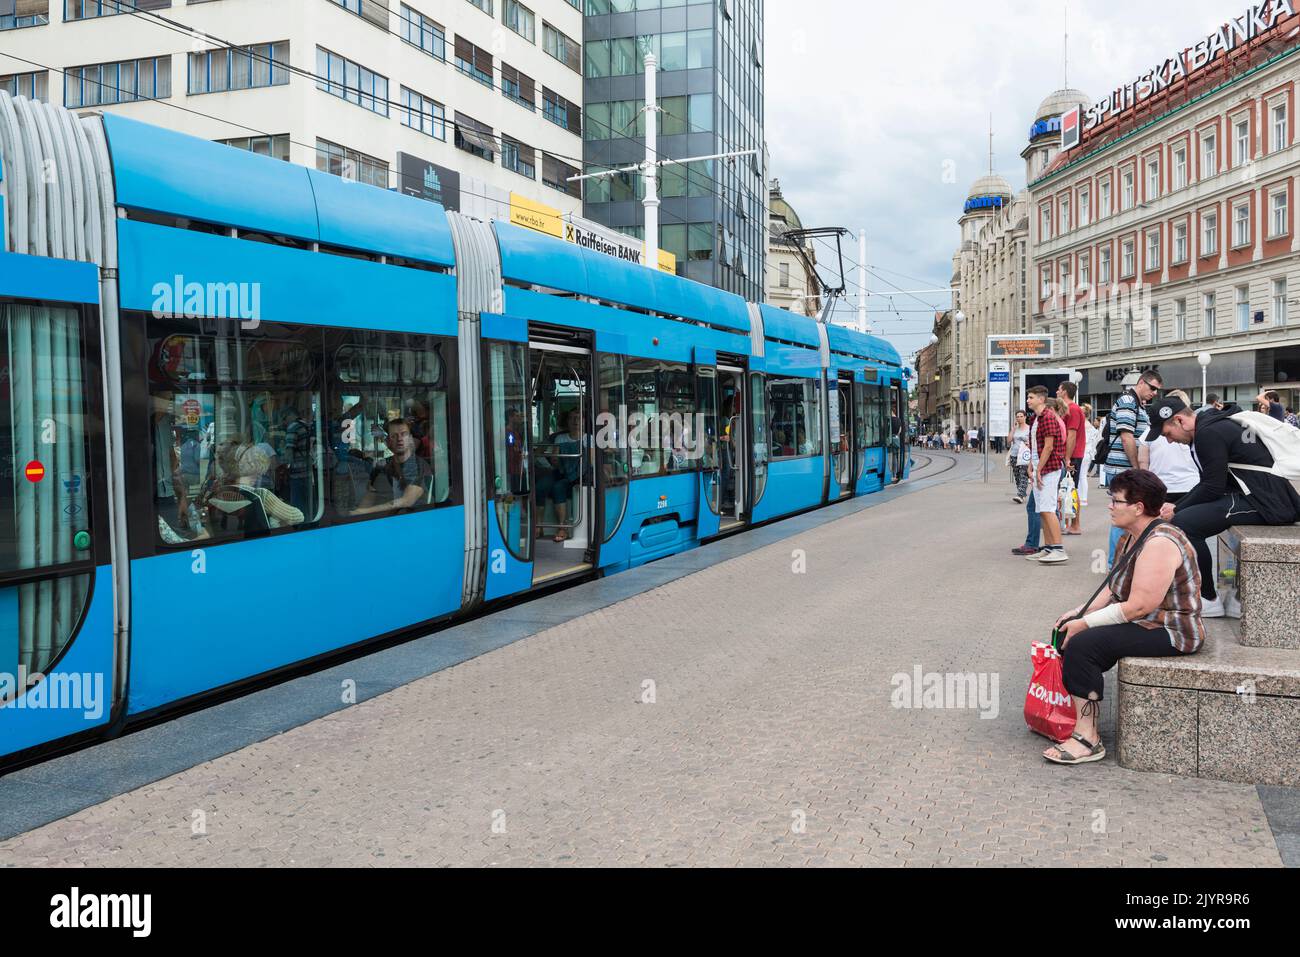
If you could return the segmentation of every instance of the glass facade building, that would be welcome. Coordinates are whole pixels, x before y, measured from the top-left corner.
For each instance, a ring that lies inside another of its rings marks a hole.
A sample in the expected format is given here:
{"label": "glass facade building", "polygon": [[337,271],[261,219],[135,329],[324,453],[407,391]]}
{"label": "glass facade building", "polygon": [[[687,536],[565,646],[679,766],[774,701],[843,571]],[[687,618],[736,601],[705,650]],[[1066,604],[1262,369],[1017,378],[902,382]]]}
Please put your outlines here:
{"label": "glass facade building", "polygon": [[[645,159],[644,60],[650,51],[658,58],[658,154],[664,158],[682,158],[739,150],[755,150],[754,156],[660,168],[660,247],[676,255],[680,275],[741,294],[751,301],[763,302],[767,194],[764,164],[763,0],[585,0],[584,159],[587,173],[639,163]],[[584,216],[639,238],[644,236],[643,184],[639,175],[627,174],[584,182]]]}

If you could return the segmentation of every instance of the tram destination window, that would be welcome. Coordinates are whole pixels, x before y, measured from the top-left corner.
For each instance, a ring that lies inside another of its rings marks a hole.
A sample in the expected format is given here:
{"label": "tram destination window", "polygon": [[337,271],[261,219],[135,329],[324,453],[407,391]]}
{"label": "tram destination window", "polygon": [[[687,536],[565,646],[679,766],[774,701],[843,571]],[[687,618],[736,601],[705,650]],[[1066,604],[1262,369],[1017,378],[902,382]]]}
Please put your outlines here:
{"label": "tram destination window", "polygon": [[451,343],[427,336],[269,323],[244,331],[238,322],[212,319],[148,319],[151,473],[158,539],[166,547],[201,541],[222,542],[429,507],[448,502],[452,494],[447,357]]}

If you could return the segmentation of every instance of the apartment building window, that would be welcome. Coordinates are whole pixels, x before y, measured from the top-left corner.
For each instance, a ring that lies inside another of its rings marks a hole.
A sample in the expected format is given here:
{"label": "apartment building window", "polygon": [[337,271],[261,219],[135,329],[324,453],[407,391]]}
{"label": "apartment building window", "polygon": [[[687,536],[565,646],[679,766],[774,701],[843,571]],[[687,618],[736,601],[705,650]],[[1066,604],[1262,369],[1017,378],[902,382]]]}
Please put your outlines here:
{"label": "apartment building window", "polygon": [[1060,228],[1062,233],[1068,232],[1071,228],[1071,206],[1069,198],[1062,198],[1060,202],[1061,211],[1060,216],[1060,220],[1061,224]]}
{"label": "apartment building window", "polygon": [[1091,198],[1089,189],[1085,187],[1080,189],[1078,195],[1079,199],[1078,218],[1079,226],[1082,227],[1089,225],[1091,218],[1090,200]]}
{"label": "apartment building window", "polygon": [[1178,146],[1173,152],[1173,189],[1178,190],[1187,187],[1187,151],[1185,146]]}
{"label": "apartment building window", "polygon": [[531,43],[535,43],[535,15],[533,11],[516,0],[505,0],[503,7],[503,21],[505,25]]}
{"label": "apartment building window", "polygon": [[1285,326],[1287,322],[1287,281],[1284,277],[1273,281],[1272,286],[1273,322],[1274,326]]}
{"label": "apartment building window", "polygon": [[1281,189],[1270,193],[1271,216],[1270,221],[1270,237],[1275,238],[1289,233],[1289,199],[1287,190]]}
{"label": "apartment building window", "polygon": [[1161,195],[1160,171],[1160,161],[1158,157],[1154,157],[1148,160],[1146,168],[1147,174],[1147,178],[1146,199],[1149,201],[1158,197]]}
{"label": "apartment building window", "polygon": [[188,94],[194,95],[289,84],[289,40],[272,43],[258,44],[233,49],[227,48],[189,54]]}
{"label": "apartment building window", "polygon": [[567,100],[554,91],[543,87],[543,113],[546,118],[557,125],[577,135],[581,135],[582,127],[582,112],[580,106]]}
{"label": "apartment building window", "polygon": [[1040,299],[1047,299],[1051,297],[1052,293],[1052,272],[1050,266],[1042,266],[1040,273]]}
{"label": "apartment building window", "polygon": [[493,76],[494,68],[492,55],[487,51],[477,46],[462,36],[457,35],[454,42],[455,65],[459,71],[490,87],[494,86]]}
{"label": "apartment building window", "polygon": [[1125,240],[1122,245],[1121,278],[1127,278],[1132,277],[1135,273],[1135,243],[1131,240]]}
{"label": "apartment building window", "polygon": [[1289,129],[1287,104],[1284,102],[1273,107],[1271,111],[1271,133],[1270,152],[1277,152],[1289,146]]}
{"label": "apartment building window", "polygon": [[1134,173],[1132,169],[1123,171],[1121,180],[1122,184],[1121,193],[1121,210],[1127,210],[1134,206]]}
{"label": "apartment building window", "polygon": [[1071,351],[1071,347],[1068,323],[1062,323],[1059,334],[1063,347],[1064,356],[1069,357]]}
{"label": "apartment building window", "polygon": [[72,67],[65,70],[65,106],[72,108],[111,104],[151,99],[165,99],[171,97],[171,56],[156,57]]}
{"label": "apartment building window", "polygon": [[1079,282],[1081,287],[1086,289],[1091,284],[1091,258],[1089,253],[1080,254],[1079,265]]}
{"label": "apartment building window", "polygon": [[501,162],[502,166],[530,179],[536,179],[536,162],[534,149],[504,134],[501,137]]}
{"label": "apartment building window", "polygon": [[388,95],[388,79],[354,62],[321,47],[317,47],[317,88],[333,96],[341,98],[370,111],[385,116],[389,116]]}
{"label": "apartment building window", "polygon": [[1235,291],[1236,303],[1237,331],[1248,331],[1250,323],[1249,286],[1238,286]]}
{"label": "apartment building window", "polygon": [[1089,348],[1089,337],[1090,333],[1089,328],[1089,319],[1083,318],[1080,324],[1080,355],[1087,355]]}
{"label": "apartment building window", "polygon": [[1126,311],[1123,327],[1123,339],[1122,344],[1124,349],[1130,349],[1133,345],[1133,314],[1131,309]]}
{"label": "apartment building window", "polygon": [[387,31],[389,10],[386,0],[331,0],[336,4]]}
{"label": "apartment building window", "polygon": [[493,162],[497,148],[495,136],[491,127],[476,120],[463,113],[455,112],[455,127],[454,146],[487,161]]}
{"label": "apartment building window", "polygon": [[786,262],[779,263],[779,286],[782,288],[789,288],[790,284],[790,264]]}
{"label": "apartment building window", "polygon": [[49,23],[49,5],[48,0],[18,0],[17,4],[9,3],[9,8],[15,11],[11,14],[0,16],[0,31],[44,25]]}
{"label": "apartment building window", "polygon": [[1234,126],[1234,165],[1239,167],[1245,165],[1249,159],[1249,119],[1243,119],[1236,122]]}
{"label": "apartment building window", "polygon": [[1176,223],[1173,228],[1173,263],[1180,263],[1186,262],[1188,258],[1188,248],[1187,235],[1188,227],[1186,223]]}
{"label": "apartment building window", "polygon": [[1202,326],[1201,335],[1206,336],[1214,336],[1216,329],[1216,294],[1212,292],[1203,294],[1202,319]]}
{"label": "apartment building window", "polygon": [[548,154],[543,153],[542,176],[543,183],[559,191],[571,196],[580,196],[579,182],[570,182],[569,177],[580,175],[579,170]]}
{"label": "apartment building window", "polygon": [[402,124],[439,140],[445,141],[446,137],[445,107],[446,106],[404,86],[400,88],[402,105],[401,118]]}
{"label": "apartment building window", "polygon": [[1201,255],[1206,256],[1218,253],[1217,211],[1210,210],[1202,213],[1202,230]]}
{"label": "apartment building window", "polygon": [[1250,245],[1251,240],[1250,207],[1248,201],[1233,207],[1233,247],[1238,248]]}
{"label": "apartment building window", "polygon": [[1112,254],[1111,249],[1109,245],[1102,247],[1099,251],[1099,258],[1098,279],[1099,283],[1104,284],[1110,283],[1112,278],[1111,267],[1111,262]]}
{"label": "apartment building window", "polygon": [[1111,334],[1112,330],[1111,318],[1108,312],[1103,319],[1102,336],[1101,343],[1102,351],[1110,351],[1113,347],[1112,338]]}
{"label": "apartment building window", "polygon": [[1063,260],[1060,265],[1061,291],[1065,296],[1070,296],[1073,291],[1071,283],[1071,278],[1072,272],[1069,260]]}
{"label": "apartment building window", "polygon": [[1187,322],[1186,299],[1180,299],[1175,301],[1175,312],[1174,335],[1176,341],[1185,341],[1187,336]]}
{"label": "apartment building window", "polygon": [[388,188],[389,167],[388,163],[377,158],[323,139],[317,138],[316,143],[317,157],[316,166],[318,170],[336,175],[348,180],[364,183],[384,189]]}
{"label": "apartment building window", "polygon": [[15,97],[21,96],[31,100],[37,100],[48,103],[48,75],[46,71],[12,74],[0,76],[0,89]]}
{"label": "apartment building window", "polygon": [[399,9],[400,21],[400,34],[403,40],[439,60],[446,61],[446,42],[445,31],[442,26],[406,4],[401,4]]}
{"label": "apartment building window", "polygon": [[241,137],[219,140],[215,141],[222,144],[288,162],[290,158],[290,139],[288,133],[280,135]]}
{"label": "apartment building window", "polygon": [[1111,214],[1111,185],[1109,177],[1100,182],[1099,187],[1098,218],[1104,218]]}
{"label": "apartment building window", "polygon": [[1052,238],[1052,219],[1050,206],[1044,205],[1040,210],[1040,239],[1044,241],[1048,240]]}
{"label": "apartment building window", "polygon": [[1150,344],[1159,344],[1159,309],[1158,305],[1152,304],[1150,308],[1148,336]]}
{"label": "apartment building window", "polygon": [[1214,132],[1207,132],[1202,135],[1201,144],[1202,151],[1201,178],[1205,178],[1218,174],[1217,134]]}
{"label": "apartment building window", "polygon": [[[95,18],[123,13],[129,13],[135,10],[152,10],[170,8],[173,0],[65,0],[64,13],[65,21]],[[24,3],[19,2],[18,7],[23,7]],[[43,2],[40,6],[47,6]]]}
{"label": "apartment building window", "polygon": [[493,4],[492,0],[469,0],[470,3],[476,7],[489,15],[493,15]]}
{"label": "apartment building window", "polygon": [[521,106],[531,111],[535,111],[536,95],[535,80],[502,61],[501,68],[501,89],[504,96]]}
{"label": "apartment building window", "polygon": [[1161,262],[1161,236],[1159,228],[1146,233],[1146,270],[1151,271],[1160,268]]}
{"label": "apartment building window", "polygon": [[556,59],[564,63],[581,76],[582,72],[580,45],[574,40],[544,21],[543,27],[544,45],[545,51]]}

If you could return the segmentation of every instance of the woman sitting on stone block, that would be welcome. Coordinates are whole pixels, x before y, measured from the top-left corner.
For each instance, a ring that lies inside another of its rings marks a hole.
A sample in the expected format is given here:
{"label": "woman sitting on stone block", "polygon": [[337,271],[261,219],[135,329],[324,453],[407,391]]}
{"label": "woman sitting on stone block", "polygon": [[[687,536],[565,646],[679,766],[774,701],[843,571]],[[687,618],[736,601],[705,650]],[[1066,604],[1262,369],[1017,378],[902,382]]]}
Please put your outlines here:
{"label": "woman sitting on stone block", "polygon": [[1166,485],[1150,470],[1132,469],[1115,476],[1110,485],[1110,512],[1113,524],[1123,532],[1116,551],[1116,572],[1112,584],[1087,606],[1065,613],[1056,624],[1066,633],[1061,645],[1064,684],[1074,699],[1077,721],[1072,737],[1046,750],[1043,757],[1058,764],[1077,764],[1098,761],[1106,756],[1096,721],[1104,687],[1104,676],[1122,657],[1163,657],[1197,652],[1206,638],[1201,616],[1200,577],[1195,549],[1183,531],[1159,519],[1166,495]]}

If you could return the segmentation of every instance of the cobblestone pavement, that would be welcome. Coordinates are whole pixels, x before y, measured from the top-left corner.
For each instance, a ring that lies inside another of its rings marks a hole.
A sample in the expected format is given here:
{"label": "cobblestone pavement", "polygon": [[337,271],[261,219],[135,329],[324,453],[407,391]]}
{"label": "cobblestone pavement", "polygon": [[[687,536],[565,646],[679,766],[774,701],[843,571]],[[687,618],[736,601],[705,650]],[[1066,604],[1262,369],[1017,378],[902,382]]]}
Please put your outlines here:
{"label": "cobblestone pavement", "polygon": [[[1096,493],[1068,567],[1039,567],[1008,554],[1023,538],[1024,508],[1012,505],[1004,471],[988,487],[972,479],[973,455],[948,474],[952,480],[744,555],[1,843],[0,864],[168,865],[886,864],[1279,865],[1279,855],[1254,787],[1124,771],[1113,760],[1075,769],[1050,765],[1040,757],[1045,742],[1026,731],[1021,713],[1032,639],[1044,638],[1052,618],[1096,587],[1090,552],[1104,545],[1105,499]],[[891,707],[892,675],[924,672],[976,672],[999,678],[996,718],[971,709],[923,710]]]}

